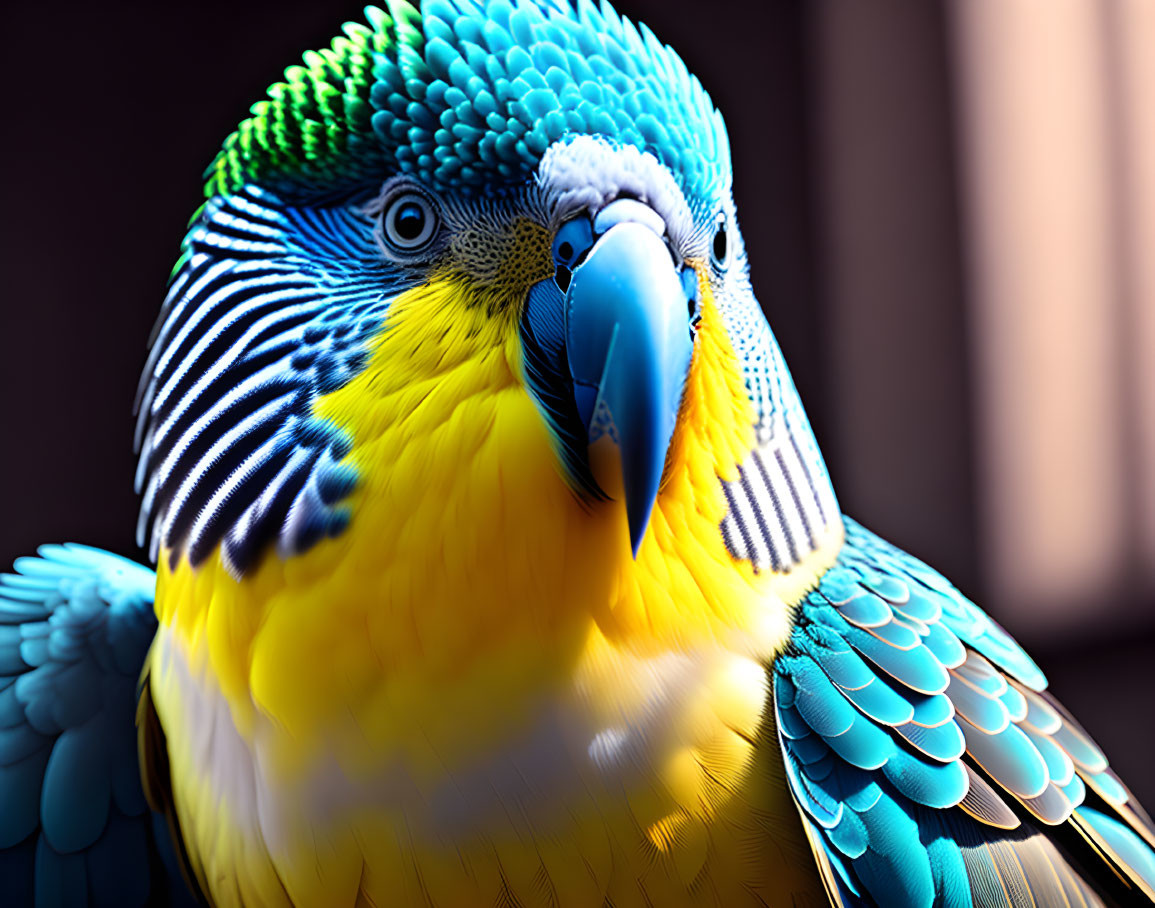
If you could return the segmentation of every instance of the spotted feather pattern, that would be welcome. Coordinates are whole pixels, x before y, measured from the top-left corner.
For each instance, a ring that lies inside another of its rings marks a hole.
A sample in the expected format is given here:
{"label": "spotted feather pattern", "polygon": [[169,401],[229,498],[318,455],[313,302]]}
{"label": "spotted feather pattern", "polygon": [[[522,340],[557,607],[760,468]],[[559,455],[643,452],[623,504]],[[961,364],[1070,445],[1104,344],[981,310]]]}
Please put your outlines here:
{"label": "spotted feather pattern", "polygon": [[[1110,769],[1102,752],[1070,716],[1044,691],[1046,679],[1017,643],[938,574],[846,518],[847,542],[838,563],[800,605],[789,651],[774,663],[774,709],[791,788],[829,874],[832,892],[848,899],[871,898],[883,904],[980,904],[1007,904],[996,896],[1014,885],[1025,887],[1023,905],[1040,886],[1070,890],[1077,903],[1097,904],[1099,881],[1083,879],[1042,830],[1071,823],[1091,838],[1099,824],[1110,831],[1097,845],[1136,890],[1147,891],[1154,880],[1144,876],[1143,858],[1155,843],[1149,819]],[[989,846],[982,861],[964,845],[972,840]],[[1100,823],[1105,811],[1118,819]]]}

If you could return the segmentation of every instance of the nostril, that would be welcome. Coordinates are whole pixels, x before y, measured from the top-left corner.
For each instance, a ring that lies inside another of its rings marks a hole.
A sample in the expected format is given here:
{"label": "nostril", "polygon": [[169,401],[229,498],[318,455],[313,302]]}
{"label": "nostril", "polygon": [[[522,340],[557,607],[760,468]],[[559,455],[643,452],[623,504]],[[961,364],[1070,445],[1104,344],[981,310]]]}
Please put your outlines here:
{"label": "nostril", "polygon": [[559,268],[565,268],[571,271],[577,267],[580,261],[592,246],[594,237],[590,220],[586,217],[579,216],[567,221],[558,231],[553,240],[552,253],[555,265]]}
{"label": "nostril", "polygon": [[563,265],[558,265],[555,274],[555,282],[563,294],[567,292],[572,278],[572,271]]}

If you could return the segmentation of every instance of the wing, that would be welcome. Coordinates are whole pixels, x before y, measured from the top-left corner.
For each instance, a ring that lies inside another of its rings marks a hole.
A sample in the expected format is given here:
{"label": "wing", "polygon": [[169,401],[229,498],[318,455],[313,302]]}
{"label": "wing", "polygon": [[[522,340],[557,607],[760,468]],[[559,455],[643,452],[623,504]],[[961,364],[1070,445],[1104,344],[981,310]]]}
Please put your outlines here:
{"label": "wing", "polygon": [[846,544],[838,562],[800,605],[789,648],[774,664],[775,716],[788,779],[815,855],[835,904],[936,905],[1087,905],[1155,901],[1155,828],[1092,740],[1045,690],[1047,680],[1021,648],[997,625],[938,574],[848,519]]}
{"label": "wing", "polygon": [[6,905],[94,906],[98,905],[193,904],[183,889],[164,822],[150,810],[143,795],[138,764],[135,718],[137,682],[156,626],[152,608],[155,577],[151,570],[106,552],[72,544],[41,547],[38,558],[18,558],[15,575],[0,575],[0,902]]}

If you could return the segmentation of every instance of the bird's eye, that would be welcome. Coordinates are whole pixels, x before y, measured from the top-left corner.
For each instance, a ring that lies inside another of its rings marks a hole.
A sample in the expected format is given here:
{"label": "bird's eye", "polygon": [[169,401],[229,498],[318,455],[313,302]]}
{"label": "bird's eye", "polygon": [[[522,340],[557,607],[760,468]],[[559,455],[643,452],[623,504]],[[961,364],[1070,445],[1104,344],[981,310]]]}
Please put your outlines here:
{"label": "bird's eye", "polygon": [[431,243],[436,234],[439,219],[432,203],[425,195],[417,191],[409,190],[399,194],[385,206],[382,216],[382,235],[387,245],[400,253],[409,254],[419,251]]}
{"label": "bird's eye", "polygon": [[712,262],[717,269],[722,270],[727,266],[730,252],[730,245],[728,235],[728,224],[725,213],[720,213],[717,218],[715,226],[715,232],[712,240],[711,251]]}

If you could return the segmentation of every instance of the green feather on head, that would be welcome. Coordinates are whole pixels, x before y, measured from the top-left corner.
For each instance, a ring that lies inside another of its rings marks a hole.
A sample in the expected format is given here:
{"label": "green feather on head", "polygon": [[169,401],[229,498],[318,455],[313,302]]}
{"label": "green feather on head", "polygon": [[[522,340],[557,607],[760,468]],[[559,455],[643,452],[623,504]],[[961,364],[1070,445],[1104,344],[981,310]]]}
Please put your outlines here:
{"label": "green feather on head", "polygon": [[676,54],[646,30],[617,15],[608,4],[514,0],[427,0],[421,12],[402,0],[388,0],[386,9],[366,8],[367,25],[348,23],[328,49],[304,54],[303,64],[289,68],[227,140],[206,174],[205,195],[227,194],[252,181],[316,201],[318,195],[337,197],[379,183],[394,172],[410,174],[434,189],[489,195],[527,182],[549,145],[576,135],[597,135],[610,142],[649,151],[669,168],[688,196],[709,195],[730,179],[729,147],[722,119],[704,89]]}

